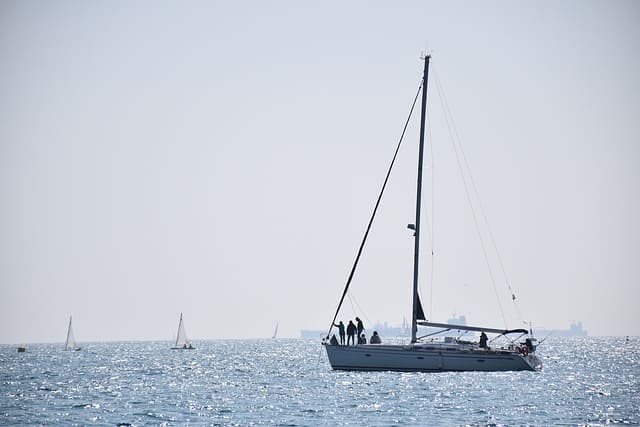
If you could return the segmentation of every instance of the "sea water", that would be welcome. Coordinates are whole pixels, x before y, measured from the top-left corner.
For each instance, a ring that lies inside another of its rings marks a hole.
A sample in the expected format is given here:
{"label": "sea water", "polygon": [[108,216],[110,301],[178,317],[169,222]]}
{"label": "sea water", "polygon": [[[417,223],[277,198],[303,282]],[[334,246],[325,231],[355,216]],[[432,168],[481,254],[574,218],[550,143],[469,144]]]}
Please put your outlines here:
{"label": "sea water", "polygon": [[571,425],[640,424],[640,338],[548,338],[538,350],[545,367],[539,372],[400,373],[396,372],[344,372],[331,370],[320,342],[292,339],[195,341],[196,350],[170,350],[169,342],[130,342],[85,344],[81,352],[63,351],[63,344],[31,344],[25,353],[18,353],[16,346],[0,346],[0,424],[13,425],[391,425]]}

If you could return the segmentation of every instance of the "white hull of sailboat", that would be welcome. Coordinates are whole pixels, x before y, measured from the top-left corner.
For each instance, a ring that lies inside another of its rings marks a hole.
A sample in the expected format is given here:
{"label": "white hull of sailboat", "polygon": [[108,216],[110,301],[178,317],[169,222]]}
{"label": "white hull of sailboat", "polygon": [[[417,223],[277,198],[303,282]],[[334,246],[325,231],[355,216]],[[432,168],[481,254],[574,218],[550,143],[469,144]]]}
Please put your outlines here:
{"label": "white hull of sailboat", "polygon": [[325,345],[330,364],[334,370],[383,371],[411,371],[426,372],[449,371],[518,371],[525,370],[532,371],[540,369],[542,365],[538,357],[533,354],[523,355],[516,352],[499,350],[495,351],[488,351],[483,349],[463,350],[445,347],[439,349],[429,348],[419,345],[386,345],[371,344],[353,346]]}

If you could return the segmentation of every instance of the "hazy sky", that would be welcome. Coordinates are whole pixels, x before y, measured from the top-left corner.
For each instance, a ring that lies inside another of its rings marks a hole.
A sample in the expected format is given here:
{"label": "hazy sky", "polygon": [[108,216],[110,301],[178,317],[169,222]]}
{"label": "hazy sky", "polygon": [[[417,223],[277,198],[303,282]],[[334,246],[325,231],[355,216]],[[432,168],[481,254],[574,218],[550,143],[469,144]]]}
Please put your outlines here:
{"label": "hazy sky", "polygon": [[[69,314],[73,315],[77,341],[171,339],[181,311],[192,338],[269,337],[278,321],[281,336],[299,336],[299,329],[323,329],[329,325],[422,73],[421,51],[434,54],[430,96],[431,130],[425,201],[427,233],[422,268],[421,292],[425,309],[433,321],[445,321],[453,314],[464,314],[470,324],[500,327],[504,324],[495,297],[499,294],[508,326],[518,327],[523,319],[544,328],[564,328],[579,319],[591,335],[640,335],[640,171],[640,3],[636,1],[440,2],[325,2],[3,1],[0,11],[0,343],[64,341]],[[361,315],[368,325],[380,320],[398,324],[410,316],[412,238],[405,224],[413,222],[417,131],[413,124],[340,319]],[[494,291],[477,238],[441,112],[435,77],[442,85],[518,305],[514,308],[498,264]]]}

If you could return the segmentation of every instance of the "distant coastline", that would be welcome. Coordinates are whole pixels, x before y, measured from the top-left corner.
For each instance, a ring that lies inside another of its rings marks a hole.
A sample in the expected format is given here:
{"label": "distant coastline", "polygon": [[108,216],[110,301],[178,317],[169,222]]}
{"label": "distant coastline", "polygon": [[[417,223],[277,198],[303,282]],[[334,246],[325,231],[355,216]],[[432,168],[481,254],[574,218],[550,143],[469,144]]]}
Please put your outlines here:
{"label": "distant coastline", "polygon": [[533,333],[534,332],[537,337],[553,336],[560,337],[587,337],[588,335],[587,330],[584,330],[581,321],[577,322],[571,323],[569,329],[534,329]]}
{"label": "distant coastline", "polygon": [[[588,331],[584,329],[581,320],[570,324],[569,329],[546,329],[534,328],[533,332],[537,338],[543,338],[547,336],[566,337],[588,337]],[[378,331],[380,335],[390,337],[405,337],[410,336],[410,331],[407,325],[397,326],[392,326],[387,322],[374,324],[370,329]],[[322,339],[327,331],[312,329],[304,329],[300,331],[300,338],[305,339]],[[466,317],[462,315],[448,320],[448,323],[455,324],[466,325]]]}

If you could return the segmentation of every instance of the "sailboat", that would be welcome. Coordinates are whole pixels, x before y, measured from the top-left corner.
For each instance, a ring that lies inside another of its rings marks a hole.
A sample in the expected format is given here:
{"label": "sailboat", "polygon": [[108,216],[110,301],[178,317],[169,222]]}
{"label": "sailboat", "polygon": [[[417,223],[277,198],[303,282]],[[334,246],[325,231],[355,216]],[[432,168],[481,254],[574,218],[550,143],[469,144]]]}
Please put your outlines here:
{"label": "sailboat", "polygon": [[275,326],[274,333],[273,331],[272,339],[276,339],[277,338],[278,326],[278,321]]}
{"label": "sailboat", "polygon": [[73,351],[77,351],[81,350],[81,347],[77,346],[77,344],[74,336],[72,324],[72,316],[70,316],[68,327],[68,329],[65,346],[65,350]]}
{"label": "sailboat", "polygon": [[[331,367],[336,370],[381,371],[418,371],[423,372],[446,371],[500,371],[539,370],[543,365],[535,353],[535,338],[526,338],[529,333],[526,329],[504,329],[430,322],[426,321],[418,293],[419,256],[423,155],[424,150],[427,95],[430,55],[425,55],[424,60],[424,70],[421,87],[422,95],[418,160],[416,205],[415,222],[407,227],[414,232],[413,282],[412,295],[411,344],[377,344],[338,345],[335,335],[329,339],[333,327],[347,292],[379,205],[400,145],[398,145],[359,249],[357,256],[328,332],[322,343],[326,350]],[[465,341],[453,337],[433,338],[434,334],[452,331],[469,331],[481,334],[479,342]],[[506,338],[507,345],[497,348],[488,346],[487,334]],[[418,326],[428,327],[430,332],[421,337],[418,336]],[[418,98],[416,93],[414,107]]]}
{"label": "sailboat", "polygon": [[187,338],[183,320],[183,315],[184,314],[180,313],[180,318],[177,333],[175,344],[171,349],[195,349]]}

